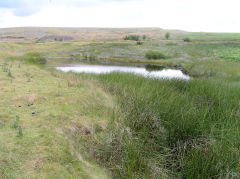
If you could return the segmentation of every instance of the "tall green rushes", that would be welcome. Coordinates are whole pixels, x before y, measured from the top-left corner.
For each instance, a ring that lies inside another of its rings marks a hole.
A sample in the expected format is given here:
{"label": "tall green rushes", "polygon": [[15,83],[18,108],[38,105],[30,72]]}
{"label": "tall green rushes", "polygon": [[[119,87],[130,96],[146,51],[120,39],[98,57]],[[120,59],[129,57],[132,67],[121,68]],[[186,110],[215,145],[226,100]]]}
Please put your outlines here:
{"label": "tall green rushes", "polygon": [[12,74],[10,69],[8,69],[8,76],[11,77],[12,77]]}
{"label": "tall green rushes", "polygon": [[239,171],[240,123],[240,91],[239,87],[234,86],[227,82],[207,80],[195,79],[189,81],[175,80],[161,80],[149,79],[129,74],[122,74],[115,73],[111,74],[100,75],[96,77],[105,87],[109,91],[117,96],[120,108],[109,127],[106,136],[102,135],[95,144],[95,156],[109,167],[117,177],[136,178],[156,178],[165,177],[202,178],[211,178],[240,177]]}
{"label": "tall green rushes", "polygon": [[19,117],[20,116],[16,115],[16,118],[13,125],[13,128],[17,129],[19,124]]}
{"label": "tall green rushes", "polygon": [[21,125],[18,125],[18,132],[17,137],[22,137],[23,136],[22,127]]}

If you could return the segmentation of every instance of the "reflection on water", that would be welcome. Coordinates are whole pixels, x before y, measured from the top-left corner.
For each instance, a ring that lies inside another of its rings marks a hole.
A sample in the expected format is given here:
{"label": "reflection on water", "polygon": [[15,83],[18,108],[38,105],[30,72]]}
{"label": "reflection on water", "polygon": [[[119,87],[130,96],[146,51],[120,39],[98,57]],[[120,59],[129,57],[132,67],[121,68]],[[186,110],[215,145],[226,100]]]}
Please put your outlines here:
{"label": "reflection on water", "polygon": [[57,69],[65,72],[69,72],[70,71],[78,73],[89,73],[98,74],[115,72],[132,73],[140,75],[147,77],[158,78],[162,78],[173,79],[171,78],[183,79],[187,80],[191,78],[187,75],[183,74],[181,70],[167,69],[160,70],[156,71],[149,71],[142,67],[131,67],[117,66],[113,66],[93,65],[84,65],[80,64],[82,65],[77,65],[65,67],[57,67]]}

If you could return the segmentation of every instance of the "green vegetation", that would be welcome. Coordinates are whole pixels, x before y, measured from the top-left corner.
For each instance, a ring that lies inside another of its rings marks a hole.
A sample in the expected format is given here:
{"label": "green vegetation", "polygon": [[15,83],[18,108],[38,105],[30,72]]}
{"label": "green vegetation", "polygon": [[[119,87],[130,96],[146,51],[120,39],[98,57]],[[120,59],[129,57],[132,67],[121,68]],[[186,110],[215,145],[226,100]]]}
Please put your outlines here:
{"label": "green vegetation", "polygon": [[[89,134],[85,137],[93,138],[96,132],[94,130],[97,126],[101,131],[111,117],[113,104],[113,99],[100,88],[90,81],[71,73],[67,74],[53,70],[48,70],[38,65],[32,65],[32,63],[26,63],[22,57],[17,60],[4,60],[0,58],[0,64],[4,64],[4,68],[10,68],[15,78],[9,78],[4,71],[0,70],[0,84],[1,88],[0,109],[0,178],[85,178],[109,178],[109,174],[87,156],[82,144],[79,140],[83,135],[85,130]],[[60,95],[55,95],[59,89]]]}
{"label": "green vegetation", "polygon": [[[22,37],[20,41],[14,42],[15,38],[8,41],[0,41],[0,60],[0,95],[0,178],[240,178],[239,125],[240,117],[239,113],[240,87],[240,34],[220,33],[192,33],[180,31],[169,31],[172,40],[165,40],[165,30],[151,28],[141,29],[73,29],[41,28],[44,35],[67,36],[77,36],[74,41],[53,42],[43,41],[39,42],[39,30],[32,28],[21,28],[17,29],[0,29],[0,34]],[[131,74],[122,74],[118,73],[97,75],[76,74],[57,71],[51,67],[69,64],[76,64],[85,62],[111,64],[120,63],[145,66],[150,71],[166,68],[178,68],[192,77],[190,81],[149,79]],[[123,36],[130,36],[138,33],[140,40],[123,40]],[[191,43],[183,42],[186,37],[190,39]],[[146,40],[143,34],[147,34]]]}
{"label": "green vegetation", "polygon": [[168,40],[170,37],[170,33],[168,31],[165,35],[165,38]]}
{"label": "green vegetation", "polygon": [[185,42],[191,42],[191,39],[188,37],[187,37],[182,40]]}
{"label": "green vegetation", "polygon": [[17,137],[22,137],[23,135],[22,129],[21,125],[18,125],[18,132]]}
{"label": "green vegetation", "polygon": [[25,62],[33,64],[46,64],[46,60],[40,53],[36,53],[32,52],[34,53],[29,53],[25,54],[22,58]]}
{"label": "green vegetation", "polygon": [[115,173],[117,177],[124,178],[166,178],[166,176],[173,178],[183,177],[184,178],[222,178],[239,176],[239,171],[238,169],[240,160],[239,141],[239,118],[238,114],[240,97],[239,92],[239,87],[234,87],[230,82],[218,80],[194,79],[189,81],[161,80],[148,79],[130,74],[121,74],[116,73],[112,74],[95,76],[104,86],[108,91],[117,96],[119,107],[116,111],[112,121],[109,125],[106,135],[100,136],[97,142],[95,152],[95,156]]}
{"label": "green vegetation", "polygon": [[17,129],[16,128],[18,127],[19,123],[19,116],[17,114],[16,118],[15,123],[14,121],[13,128]]}
{"label": "green vegetation", "polygon": [[238,45],[233,44],[229,45],[231,44],[226,44],[221,47],[216,48],[213,53],[217,54],[217,55],[226,60],[231,61],[238,61],[239,63],[240,59],[240,49]]}
{"label": "green vegetation", "polygon": [[137,45],[142,45],[144,43],[141,41],[137,41]]}
{"label": "green vegetation", "polygon": [[11,77],[12,77],[12,74],[10,69],[8,69],[8,76]]}
{"label": "green vegetation", "polygon": [[139,41],[140,40],[140,36],[138,35],[127,35],[129,36],[125,36],[124,39],[125,40],[130,40]]}
{"label": "green vegetation", "polygon": [[146,40],[147,38],[146,34],[145,36],[144,34],[142,37],[143,40]]}
{"label": "green vegetation", "polygon": [[150,60],[153,59],[155,60],[160,59],[167,59],[168,57],[164,54],[160,52],[156,51],[148,51],[145,56],[146,58]]}

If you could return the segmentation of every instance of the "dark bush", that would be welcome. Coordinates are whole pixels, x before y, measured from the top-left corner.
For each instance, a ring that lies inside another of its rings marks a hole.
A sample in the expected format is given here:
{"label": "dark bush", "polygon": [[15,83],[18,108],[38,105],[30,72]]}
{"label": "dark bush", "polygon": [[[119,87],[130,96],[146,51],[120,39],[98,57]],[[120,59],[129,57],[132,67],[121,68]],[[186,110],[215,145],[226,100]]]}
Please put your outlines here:
{"label": "dark bush", "polygon": [[165,35],[165,38],[168,39],[170,38],[170,33],[168,31]]}
{"label": "dark bush", "polygon": [[187,37],[183,39],[185,43],[186,42],[191,42],[191,39]]}
{"label": "dark bush", "polygon": [[90,61],[94,61],[98,59],[97,58],[95,55],[91,54],[88,56],[88,60]]}
{"label": "dark bush", "polygon": [[148,51],[145,56],[146,58],[150,60],[151,59],[155,59],[153,60],[160,59],[167,59],[167,56],[164,54],[160,52],[156,51]]}
{"label": "dark bush", "polygon": [[146,66],[145,64],[145,69],[150,72],[153,71],[157,71],[165,69],[164,68],[164,66],[161,66],[157,65],[147,64]]}
{"label": "dark bush", "polygon": [[124,39],[125,40],[130,40],[139,41],[140,40],[140,36],[138,35],[127,35],[129,36],[125,36]]}

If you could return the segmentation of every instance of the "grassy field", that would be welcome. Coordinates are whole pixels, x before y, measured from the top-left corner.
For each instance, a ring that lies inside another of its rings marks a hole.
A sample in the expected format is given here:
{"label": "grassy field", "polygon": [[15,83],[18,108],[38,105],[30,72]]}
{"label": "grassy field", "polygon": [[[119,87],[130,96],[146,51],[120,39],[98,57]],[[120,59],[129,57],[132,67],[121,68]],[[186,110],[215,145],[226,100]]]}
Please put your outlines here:
{"label": "grassy field", "polygon": [[[240,66],[240,35],[228,33],[192,33],[180,31],[171,31],[159,29],[93,29],[22,28],[18,29],[0,29],[0,37],[4,40],[0,41],[0,112],[0,178],[239,178],[240,174],[239,132]],[[173,68],[179,68],[194,78],[189,81],[148,79],[130,74],[121,74],[117,73],[101,75],[90,75],[58,72],[53,67],[59,65],[79,62],[104,63],[147,64],[153,64]],[[36,41],[44,35],[57,35],[75,35],[76,40],[62,42]],[[135,41],[122,39],[128,34],[147,35],[140,45]],[[155,51],[164,55],[167,59],[147,60],[146,53],[150,51]],[[21,33],[25,34],[24,41],[8,40],[3,36],[16,36]],[[47,65],[36,65],[37,59],[47,58]],[[170,39],[166,40],[163,35],[170,31]],[[185,37],[190,38],[190,42],[183,42]],[[39,52],[33,54],[29,52]]]}

